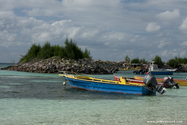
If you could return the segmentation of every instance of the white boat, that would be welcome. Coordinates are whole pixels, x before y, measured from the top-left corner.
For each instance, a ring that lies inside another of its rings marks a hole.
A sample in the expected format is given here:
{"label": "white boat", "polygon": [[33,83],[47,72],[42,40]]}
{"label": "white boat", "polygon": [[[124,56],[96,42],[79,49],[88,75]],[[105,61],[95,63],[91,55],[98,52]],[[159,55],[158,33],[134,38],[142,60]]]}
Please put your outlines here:
{"label": "white boat", "polygon": [[173,72],[177,71],[175,70],[177,69],[159,69],[157,64],[154,64],[154,60],[151,65],[150,64],[148,72],[154,75],[173,75]]}

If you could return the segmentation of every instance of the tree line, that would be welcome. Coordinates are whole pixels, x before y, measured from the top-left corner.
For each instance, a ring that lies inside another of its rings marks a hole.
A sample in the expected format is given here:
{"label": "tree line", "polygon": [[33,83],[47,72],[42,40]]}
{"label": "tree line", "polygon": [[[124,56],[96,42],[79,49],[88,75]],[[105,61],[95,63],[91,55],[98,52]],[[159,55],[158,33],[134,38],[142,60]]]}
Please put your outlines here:
{"label": "tree line", "polygon": [[52,46],[49,42],[46,42],[42,47],[40,44],[36,45],[37,44],[32,44],[32,45],[28,51],[26,55],[21,55],[20,61],[18,62],[27,62],[31,60],[36,58],[39,59],[46,59],[54,56],[58,56],[62,58],[69,59],[77,59],[75,60],[86,58],[90,59],[92,58],[90,52],[87,48],[83,51],[77,46],[76,42],[71,39],[70,41],[66,38],[65,42],[65,46],[61,46],[57,45]]}
{"label": "tree line", "polygon": [[[187,58],[176,57],[172,59],[171,59],[166,62],[166,64],[174,68],[178,68],[182,65],[180,64],[187,64]],[[125,61],[129,61],[131,63],[137,63],[148,64],[149,62],[144,59],[146,58],[140,59],[138,57],[133,59],[130,61],[130,59],[126,54]],[[156,55],[154,59],[151,60],[154,61],[155,64],[162,66],[164,65],[164,63],[161,58],[160,56]]]}

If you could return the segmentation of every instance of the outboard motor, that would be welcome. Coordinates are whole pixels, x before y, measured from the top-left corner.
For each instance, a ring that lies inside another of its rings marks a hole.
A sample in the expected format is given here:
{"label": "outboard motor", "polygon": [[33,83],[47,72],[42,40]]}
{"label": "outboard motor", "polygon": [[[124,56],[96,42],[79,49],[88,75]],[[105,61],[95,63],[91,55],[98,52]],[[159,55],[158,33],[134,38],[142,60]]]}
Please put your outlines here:
{"label": "outboard motor", "polygon": [[178,83],[177,83],[172,79],[174,78],[170,76],[166,76],[165,78],[164,76],[163,82],[165,86],[165,87],[169,88],[173,88],[173,89],[177,88],[178,90],[179,86]]}
{"label": "outboard motor", "polygon": [[165,93],[165,90],[162,85],[158,85],[158,84],[154,75],[150,74],[149,74],[145,75],[145,76],[143,81],[146,86],[150,89],[152,89],[150,90],[157,89],[155,90],[161,94]]}

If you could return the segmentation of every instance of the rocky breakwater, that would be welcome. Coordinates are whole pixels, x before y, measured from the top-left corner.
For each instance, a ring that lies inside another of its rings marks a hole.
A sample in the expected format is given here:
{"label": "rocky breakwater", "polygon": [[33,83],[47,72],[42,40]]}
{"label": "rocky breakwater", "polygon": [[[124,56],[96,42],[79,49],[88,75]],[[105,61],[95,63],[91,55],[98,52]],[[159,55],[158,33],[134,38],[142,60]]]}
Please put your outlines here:
{"label": "rocky breakwater", "polygon": [[55,58],[53,57],[54,58],[44,59],[36,62],[20,63],[19,63],[16,65],[3,68],[1,69],[4,70],[10,70],[26,72],[45,73],[58,73],[62,71],[64,71],[68,73],[74,74],[111,74],[118,71],[123,65],[123,62],[111,61],[92,60],[84,59],[75,60],[71,59],[66,60],[66,59]]}
{"label": "rocky breakwater", "polygon": [[187,72],[187,64],[183,64],[178,68],[177,68],[176,72]]}

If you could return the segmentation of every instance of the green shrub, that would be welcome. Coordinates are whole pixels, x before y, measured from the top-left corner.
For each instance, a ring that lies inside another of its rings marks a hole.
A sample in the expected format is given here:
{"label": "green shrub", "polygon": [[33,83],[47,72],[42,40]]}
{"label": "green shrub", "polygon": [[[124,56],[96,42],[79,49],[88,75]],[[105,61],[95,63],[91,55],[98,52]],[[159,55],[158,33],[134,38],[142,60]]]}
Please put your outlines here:
{"label": "green shrub", "polygon": [[33,59],[34,58],[36,58],[41,49],[41,46],[40,45],[32,44],[31,48],[28,50],[27,54],[23,56],[21,54],[21,58],[19,62],[27,62]]}
{"label": "green shrub", "polygon": [[84,58],[91,59],[92,57],[90,56],[90,52],[91,51],[87,50],[87,48],[86,48],[83,54]]}
{"label": "green shrub", "polygon": [[134,59],[130,62],[133,63],[140,63],[139,60],[139,58],[138,57]]}
{"label": "green shrub", "polygon": [[138,61],[143,64],[148,64],[148,61],[145,60],[145,58],[141,59]]}
{"label": "green shrub", "polygon": [[53,46],[48,42],[47,42],[42,46],[33,44],[29,50],[28,51],[26,55],[21,55],[20,61],[18,62],[27,62],[35,58],[42,59],[46,59],[55,56],[59,56],[60,58],[73,59],[77,59],[75,60],[86,58],[93,58],[90,55],[90,50],[89,52],[86,48],[84,52],[77,46],[76,42],[72,41],[72,39],[69,41],[67,38],[65,42],[65,47],[57,45]]}
{"label": "green shrub", "polygon": [[66,45],[65,48],[65,58],[68,59],[80,59],[85,58],[83,56],[83,52],[81,50],[76,44],[73,40],[72,42],[72,38],[69,42],[68,39],[66,39],[65,44]]}
{"label": "green shrub", "polygon": [[156,56],[154,60],[154,62],[155,64],[163,66],[164,64],[161,59],[161,58],[162,57]]}
{"label": "green shrub", "polygon": [[170,59],[167,63],[168,65],[174,68],[177,68],[181,66],[181,64],[183,61],[181,58],[175,57],[175,59]]}
{"label": "green shrub", "polygon": [[40,51],[37,56],[38,58],[45,59],[49,58],[53,56],[53,52],[52,52],[50,43],[48,42],[46,42],[42,47]]}

